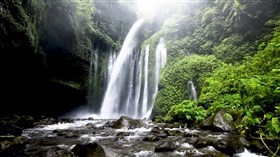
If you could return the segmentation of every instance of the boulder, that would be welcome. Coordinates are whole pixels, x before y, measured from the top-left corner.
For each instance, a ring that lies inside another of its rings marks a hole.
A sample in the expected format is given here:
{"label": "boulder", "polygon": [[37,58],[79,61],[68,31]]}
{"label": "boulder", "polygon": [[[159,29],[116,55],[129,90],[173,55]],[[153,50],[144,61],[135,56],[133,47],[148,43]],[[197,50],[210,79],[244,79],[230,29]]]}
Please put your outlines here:
{"label": "boulder", "polygon": [[195,141],[194,146],[195,148],[199,149],[204,148],[208,146],[212,146],[213,144],[213,140],[210,138],[201,138],[203,137],[199,138]]}
{"label": "boulder", "polygon": [[149,135],[145,137],[144,136],[143,141],[147,141],[152,142],[159,141],[160,139],[160,138],[154,135]]}
{"label": "boulder", "polygon": [[217,150],[230,156],[233,156],[233,154],[240,153],[244,152],[245,150],[244,145],[238,140],[240,139],[231,138],[227,138],[229,139],[224,139],[216,141],[213,142],[213,147]]}
{"label": "boulder", "polygon": [[219,111],[213,115],[209,117],[203,121],[199,124],[199,127],[204,130],[221,131],[229,132],[232,131],[236,130],[236,128],[233,122],[234,121],[229,120],[229,117],[228,119],[227,115],[232,116],[224,110],[221,110]]}
{"label": "boulder", "polygon": [[112,128],[119,129],[124,128],[133,129],[141,127],[141,122],[138,120],[133,119],[129,117],[123,116],[121,116],[120,119],[119,119],[113,124]]}
{"label": "boulder", "polygon": [[175,144],[171,141],[164,141],[162,142],[155,147],[155,152],[161,152],[174,151],[176,148]]}
{"label": "boulder", "polygon": [[218,128],[218,130],[225,131],[232,131],[236,130],[236,128],[232,121],[228,120],[228,117],[227,119],[226,114],[231,115],[224,110],[221,110],[215,114],[213,120],[213,126],[216,128]]}
{"label": "boulder", "polygon": [[83,144],[78,144],[71,150],[76,156],[81,157],[106,157],[105,151],[104,150],[101,145],[100,145],[96,143],[88,143],[90,144],[81,145]]}
{"label": "boulder", "polygon": [[40,156],[43,157],[75,157],[75,155],[73,154],[74,153],[67,150],[57,147],[51,147],[46,150],[40,153]]}
{"label": "boulder", "polygon": [[209,117],[204,120],[199,124],[199,128],[201,128],[203,130],[212,130],[213,126],[213,122],[212,124],[214,116],[213,115]]}

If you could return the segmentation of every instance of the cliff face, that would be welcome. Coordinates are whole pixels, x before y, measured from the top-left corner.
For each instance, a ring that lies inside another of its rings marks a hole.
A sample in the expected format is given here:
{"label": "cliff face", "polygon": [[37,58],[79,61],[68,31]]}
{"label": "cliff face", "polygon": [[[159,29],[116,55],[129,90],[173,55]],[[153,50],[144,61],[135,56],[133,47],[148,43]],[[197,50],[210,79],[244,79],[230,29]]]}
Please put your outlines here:
{"label": "cliff face", "polygon": [[[109,48],[118,49],[124,37],[130,26],[135,20],[135,16],[119,22],[119,18],[115,17],[115,14],[111,14],[111,8],[124,13],[131,12],[116,2],[110,2],[110,4],[102,5],[89,0],[85,1],[68,1],[44,0],[40,1],[26,0],[4,0],[0,2],[0,34],[1,38],[0,43],[1,97],[2,102],[1,113],[12,112],[35,112],[55,115],[65,113],[77,106],[86,103],[86,95],[88,87],[88,78],[90,54],[95,48],[100,50],[102,60],[106,60],[106,54]],[[112,25],[107,26],[108,22]]]}

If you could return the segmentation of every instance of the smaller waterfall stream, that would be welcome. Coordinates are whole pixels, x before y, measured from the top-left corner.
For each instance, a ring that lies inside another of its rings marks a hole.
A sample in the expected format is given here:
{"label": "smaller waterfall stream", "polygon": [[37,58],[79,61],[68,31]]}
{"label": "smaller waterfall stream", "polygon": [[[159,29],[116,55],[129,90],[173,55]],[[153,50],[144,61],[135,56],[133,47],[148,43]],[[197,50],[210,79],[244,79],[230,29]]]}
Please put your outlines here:
{"label": "smaller waterfall stream", "polygon": [[110,50],[109,53],[107,66],[106,73],[106,80],[108,85],[109,83],[110,80],[113,67],[114,64],[116,60],[116,52],[112,50]]}
{"label": "smaller waterfall stream", "polygon": [[188,88],[188,92],[189,100],[196,101],[197,101],[197,95],[195,87],[192,81],[188,81],[188,85],[187,83]]}
{"label": "smaller waterfall stream", "polygon": [[163,37],[162,39],[161,37],[159,43],[157,46],[155,56],[155,64],[154,79],[154,83],[153,88],[154,86],[152,97],[151,104],[148,111],[145,116],[145,117],[149,117],[151,114],[156,97],[158,90],[158,85],[160,77],[160,70],[165,66],[167,59],[167,52]]}
{"label": "smaller waterfall stream", "polygon": [[97,95],[96,95],[95,91],[96,93],[95,89],[97,85],[98,75],[98,60],[99,62],[98,55],[98,49],[91,51],[90,60],[89,76],[88,79],[89,87],[87,95],[87,99],[89,106],[90,104],[90,108],[92,111],[92,106],[94,106],[90,103],[92,103],[94,99],[95,100]]}

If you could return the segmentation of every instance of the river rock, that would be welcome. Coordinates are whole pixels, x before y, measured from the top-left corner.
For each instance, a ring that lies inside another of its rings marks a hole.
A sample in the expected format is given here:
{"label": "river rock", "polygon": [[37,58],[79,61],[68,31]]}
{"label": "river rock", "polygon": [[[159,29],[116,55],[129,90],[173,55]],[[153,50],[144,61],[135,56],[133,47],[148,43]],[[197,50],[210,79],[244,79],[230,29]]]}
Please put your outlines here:
{"label": "river rock", "polygon": [[217,150],[230,156],[231,156],[236,153],[240,153],[244,152],[245,149],[243,144],[237,139],[231,138],[227,138],[229,139],[224,139],[216,141],[213,142],[213,147]]}
{"label": "river rock", "polygon": [[199,127],[204,130],[221,131],[227,131],[225,132],[237,130],[233,122],[228,120],[228,118],[224,115],[229,114],[224,110],[220,110],[214,115],[209,117],[203,121],[199,124]]}
{"label": "river rock", "polygon": [[26,148],[26,139],[20,136],[16,137],[11,136],[7,136],[5,137],[1,137],[0,142],[1,147],[0,152],[0,156],[7,157],[18,156],[22,156],[19,154],[22,154],[24,149]]}
{"label": "river rock", "polygon": [[144,136],[143,141],[147,141],[152,142],[159,141],[160,139],[160,138],[154,135],[149,135],[145,137]]}
{"label": "river rock", "polygon": [[133,119],[129,117],[123,116],[121,116],[120,119],[119,119],[113,124],[112,128],[119,129],[124,128],[133,129],[141,127],[141,122],[138,120]]}
{"label": "river rock", "polygon": [[254,140],[249,143],[249,148],[247,148],[251,151],[261,153],[265,153],[267,150],[263,144],[258,140]]}
{"label": "river rock", "polygon": [[41,152],[40,156],[43,157],[75,157],[75,155],[73,154],[74,153],[67,150],[57,147],[52,147],[50,148],[49,148],[46,150],[42,152]]}
{"label": "river rock", "polygon": [[65,123],[74,123],[74,119],[70,118],[62,118],[61,117],[60,122]]}
{"label": "river rock", "polygon": [[70,151],[74,152],[75,155],[79,157],[106,157],[105,151],[104,150],[101,145],[100,145],[96,143],[88,143],[90,144],[81,145],[83,144],[78,144]]}
{"label": "river rock", "polygon": [[188,148],[185,150],[185,154],[184,157],[229,157],[229,156],[216,150],[216,149],[211,146],[209,146],[209,147],[201,149],[198,150],[201,153],[197,153],[197,150],[193,149],[192,148]]}
{"label": "river rock", "polygon": [[155,152],[161,152],[174,151],[176,148],[175,144],[171,141],[164,141],[162,142],[155,147]]}
{"label": "river rock", "polygon": [[198,149],[207,147],[208,146],[212,146],[213,144],[213,140],[210,138],[201,138],[203,137],[199,138],[195,141],[194,146],[194,147]]}

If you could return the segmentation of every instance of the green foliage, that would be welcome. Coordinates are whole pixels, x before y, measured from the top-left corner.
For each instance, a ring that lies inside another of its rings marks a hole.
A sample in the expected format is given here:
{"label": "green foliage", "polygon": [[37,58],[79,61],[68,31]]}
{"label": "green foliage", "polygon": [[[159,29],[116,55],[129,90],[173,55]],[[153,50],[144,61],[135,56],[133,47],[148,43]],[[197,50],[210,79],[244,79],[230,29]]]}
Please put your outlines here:
{"label": "green foliage", "polygon": [[1,7],[0,18],[1,22],[0,27],[1,28],[0,33],[2,40],[1,38],[0,44],[0,48],[7,49],[25,49],[26,53],[33,53],[37,52],[38,40],[37,32],[34,25],[28,17],[25,11],[20,2],[20,1],[13,0],[9,1],[5,0],[1,2],[0,3],[0,9]]}
{"label": "green foliage", "polygon": [[159,113],[167,113],[171,106],[179,103],[189,98],[187,91],[188,87],[188,81],[192,80],[193,81],[197,91],[199,93],[200,89],[202,86],[205,79],[213,70],[217,68],[220,64],[214,56],[204,56],[192,55],[184,58],[180,60],[172,66],[167,66],[162,72],[160,84],[164,87],[158,92],[155,105],[155,111]]}
{"label": "green foliage", "polygon": [[188,100],[185,100],[180,103],[176,105],[172,106],[167,114],[164,118],[164,120],[169,122],[171,121],[182,120],[189,123],[198,123],[203,120],[206,116],[206,111],[203,107],[199,106],[197,106],[197,102]]}
{"label": "green foliage", "polygon": [[260,47],[263,47],[254,57],[250,58],[244,63],[240,65],[224,65],[214,71],[213,75],[205,80],[199,100],[199,105],[208,106],[208,112],[211,113],[219,109],[224,108],[233,111],[237,111],[244,116],[242,122],[239,127],[242,130],[247,130],[250,134],[257,130],[255,129],[260,127],[265,129],[265,133],[269,136],[279,136],[280,131],[279,128],[279,103],[280,97],[279,93],[280,79],[280,75],[279,71],[280,65],[279,58],[280,60],[280,47],[279,43],[280,39],[280,27],[278,27],[275,32],[271,40],[267,43],[262,43]]}
{"label": "green foliage", "polygon": [[231,114],[227,113],[226,113],[223,115],[226,120],[226,121],[231,122],[233,122],[233,118]]}
{"label": "green foliage", "polygon": [[234,35],[227,38],[223,39],[221,43],[213,48],[214,54],[217,58],[222,60],[223,62],[228,63],[238,63],[238,62],[243,60],[246,57],[251,56],[254,52],[254,48],[249,46],[249,43],[244,43],[243,40],[242,36],[238,35]]}

